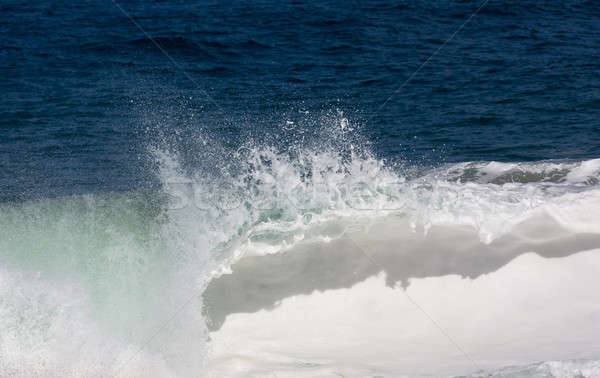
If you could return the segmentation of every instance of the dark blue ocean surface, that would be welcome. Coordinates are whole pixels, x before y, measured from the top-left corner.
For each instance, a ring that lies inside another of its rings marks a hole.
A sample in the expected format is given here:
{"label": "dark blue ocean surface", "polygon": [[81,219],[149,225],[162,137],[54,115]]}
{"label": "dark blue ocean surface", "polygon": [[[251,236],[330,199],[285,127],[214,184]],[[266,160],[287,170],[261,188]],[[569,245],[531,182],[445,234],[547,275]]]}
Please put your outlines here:
{"label": "dark blue ocean surface", "polygon": [[[482,3],[474,1],[230,1],[76,1],[2,0],[0,10],[0,200],[92,192],[128,190],[153,184],[153,168],[146,155],[148,145],[174,134],[192,135],[201,129],[233,150],[250,138],[276,144],[290,142],[286,122],[310,126],[331,113],[342,112],[371,144],[370,148],[379,158],[428,165],[474,160],[523,161],[596,158],[600,153],[600,1],[573,1],[491,0],[460,30]],[[128,13],[171,58],[167,57],[124,13]]]}

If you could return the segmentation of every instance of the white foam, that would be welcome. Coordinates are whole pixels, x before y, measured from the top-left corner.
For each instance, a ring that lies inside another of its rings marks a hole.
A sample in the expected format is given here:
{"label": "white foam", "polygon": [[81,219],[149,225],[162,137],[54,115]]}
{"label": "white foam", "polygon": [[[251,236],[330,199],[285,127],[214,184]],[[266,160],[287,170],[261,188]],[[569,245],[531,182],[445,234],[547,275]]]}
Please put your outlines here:
{"label": "white foam", "polygon": [[480,377],[484,375],[491,378],[499,377],[506,378],[533,377],[571,378],[577,377],[590,378],[596,378],[600,377],[600,360],[567,360],[563,361],[549,361],[526,365],[505,367],[496,371],[488,372],[481,372],[477,374],[470,375],[469,377]]}
{"label": "white foam", "polygon": [[[212,346],[207,368],[212,376],[244,377],[269,373],[275,376],[404,376],[463,374],[483,368],[487,370],[539,360],[562,360],[600,357],[600,346],[597,341],[600,336],[600,293],[595,289],[600,283],[597,273],[600,268],[600,250],[593,250],[558,259],[545,259],[533,254],[523,254],[500,270],[472,280],[452,275],[411,280],[405,294],[402,288],[386,287],[384,275],[370,278],[349,288],[325,291],[285,298],[274,309],[255,312],[230,314],[221,328],[211,334]],[[563,371],[576,371],[565,365]],[[468,357],[463,354],[457,345],[467,353]]]}
{"label": "white foam", "polygon": [[570,171],[566,177],[567,181],[575,183],[584,182],[588,182],[595,177],[597,181],[597,179],[600,175],[600,159],[593,159],[591,160],[583,161],[575,168]]}
{"label": "white foam", "polygon": [[571,184],[590,184],[597,183],[600,176],[600,159],[593,159],[584,161],[557,161],[523,162],[508,163],[504,162],[467,162],[449,165],[435,171],[436,175],[463,182],[472,181],[482,183],[503,182],[549,182]]}
{"label": "white foam", "polygon": [[135,346],[120,342],[118,338],[99,326],[94,316],[86,291],[82,286],[72,282],[61,282],[54,279],[46,279],[39,274],[15,271],[0,267],[0,362],[0,376],[37,377],[82,377],[120,376],[135,377],[158,376],[175,376],[160,355],[154,355],[145,351],[137,351]]}

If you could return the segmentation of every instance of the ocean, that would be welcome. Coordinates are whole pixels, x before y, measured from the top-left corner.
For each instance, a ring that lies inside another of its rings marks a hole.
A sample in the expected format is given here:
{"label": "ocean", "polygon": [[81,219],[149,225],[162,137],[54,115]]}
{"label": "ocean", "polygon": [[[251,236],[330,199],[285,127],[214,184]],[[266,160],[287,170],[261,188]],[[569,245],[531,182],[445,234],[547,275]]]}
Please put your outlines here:
{"label": "ocean", "polygon": [[600,377],[600,99],[600,2],[579,0],[392,1],[388,0],[258,1],[42,1],[2,0],[0,10],[0,376],[15,377],[452,377]]}

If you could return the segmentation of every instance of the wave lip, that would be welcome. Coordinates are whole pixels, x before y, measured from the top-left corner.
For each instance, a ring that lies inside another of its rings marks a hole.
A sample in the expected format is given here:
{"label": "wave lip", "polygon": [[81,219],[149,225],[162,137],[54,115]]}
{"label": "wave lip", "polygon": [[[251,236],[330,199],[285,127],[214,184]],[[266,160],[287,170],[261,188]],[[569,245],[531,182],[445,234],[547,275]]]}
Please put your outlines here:
{"label": "wave lip", "polygon": [[468,162],[451,165],[445,169],[445,174],[450,181],[467,182],[472,181],[482,183],[504,184],[509,183],[554,183],[577,184],[598,185],[600,177],[600,158],[576,162],[555,162],[551,161],[532,163],[511,163],[489,162]]}

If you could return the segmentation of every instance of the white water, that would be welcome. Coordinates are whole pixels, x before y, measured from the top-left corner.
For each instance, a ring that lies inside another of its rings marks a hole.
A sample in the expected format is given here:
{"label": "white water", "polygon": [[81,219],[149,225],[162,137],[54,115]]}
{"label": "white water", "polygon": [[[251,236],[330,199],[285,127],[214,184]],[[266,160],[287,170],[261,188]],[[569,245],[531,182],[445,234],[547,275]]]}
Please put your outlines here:
{"label": "white water", "polygon": [[[351,148],[343,153],[331,148],[299,148],[283,153],[271,148],[250,145],[222,162],[211,160],[215,172],[189,169],[176,153],[156,150],[164,193],[136,193],[61,198],[0,206],[0,376],[275,376],[451,375],[520,364],[524,376],[546,371],[556,376],[599,376],[595,359],[600,359],[598,278],[600,237],[600,160],[509,164],[489,162],[464,163],[410,174]],[[552,360],[565,361],[533,365],[528,364]]]}

